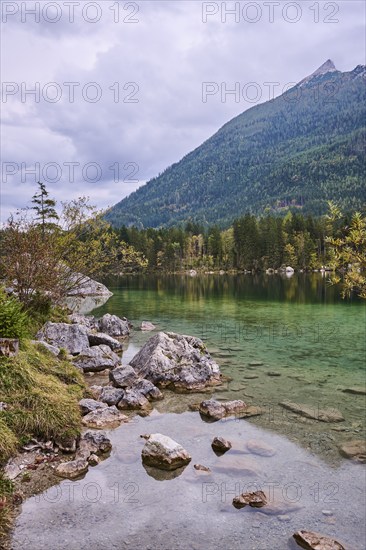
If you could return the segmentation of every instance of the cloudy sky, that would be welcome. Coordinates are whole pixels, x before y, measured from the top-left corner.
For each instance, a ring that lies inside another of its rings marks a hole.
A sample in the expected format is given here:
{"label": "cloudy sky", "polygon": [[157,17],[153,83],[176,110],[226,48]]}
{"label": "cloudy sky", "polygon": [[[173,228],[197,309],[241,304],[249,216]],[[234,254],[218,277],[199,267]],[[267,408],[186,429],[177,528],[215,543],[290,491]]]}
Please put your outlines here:
{"label": "cloudy sky", "polygon": [[1,182],[2,222],[13,211],[25,205],[33,195],[38,178],[46,183],[52,195],[59,201],[86,195],[100,208],[112,205],[199,145],[231,118],[259,102],[268,100],[312,72],[330,57],[339,70],[346,71],[365,61],[365,4],[361,1],[314,2],[302,0],[298,2],[208,2],[179,0],[122,2],[104,0],[96,2],[73,1],[39,2],[2,1],[1,55],[2,69],[1,109],[2,113]]}

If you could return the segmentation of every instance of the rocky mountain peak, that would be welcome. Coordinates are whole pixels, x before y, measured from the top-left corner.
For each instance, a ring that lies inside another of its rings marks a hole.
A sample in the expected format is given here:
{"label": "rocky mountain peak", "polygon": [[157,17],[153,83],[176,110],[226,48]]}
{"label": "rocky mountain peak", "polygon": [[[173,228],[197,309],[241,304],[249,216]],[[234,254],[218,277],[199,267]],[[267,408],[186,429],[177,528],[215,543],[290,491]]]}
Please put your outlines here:
{"label": "rocky mountain peak", "polygon": [[326,61],[312,73],[307,77],[300,81],[299,83],[301,86],[307,83],[315,77],[325,74],[329,72],[333,72],[337,71],[336,67],[331,59],[329,59]]}

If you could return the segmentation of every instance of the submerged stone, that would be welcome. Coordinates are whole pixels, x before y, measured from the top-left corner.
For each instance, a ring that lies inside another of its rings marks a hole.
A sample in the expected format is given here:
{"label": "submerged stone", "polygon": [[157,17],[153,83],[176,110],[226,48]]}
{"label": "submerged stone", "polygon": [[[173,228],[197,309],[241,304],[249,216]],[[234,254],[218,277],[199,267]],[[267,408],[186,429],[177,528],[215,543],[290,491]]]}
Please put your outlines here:
{"label": "submerged stone", "polygon": [[260,407],[252,406],[247,405],[243,400],[236,400],[224,402],[220,402],[213,399],[202,401],[199,405],[199,412],[203,415],[214,420],[218,420],[225,417],[234,415],[239,418],[243,418],[262,414]]}
{"label": "submerged stone", "polygon": [[320,409],[309,405],[290,402],[285,401],[285,402],[278,403],[283,407],[301,416],[319,421],[326,422],[341,422],[345,420],[341,412],[335,408],[329,409]]}
{"label": "submerged stone", "polygon": [[341,456],[351,459],[353,459],[359,462],[366,463],[366,440],[352,440],[342,444],[339,448]]}
{"label": "submerged stone", "polygon": [[307,550],[345,550],[345,547],[336,540],[324,535],[317,533],[305,530],[301,530],[294,533],[293,537],[298,545]]}

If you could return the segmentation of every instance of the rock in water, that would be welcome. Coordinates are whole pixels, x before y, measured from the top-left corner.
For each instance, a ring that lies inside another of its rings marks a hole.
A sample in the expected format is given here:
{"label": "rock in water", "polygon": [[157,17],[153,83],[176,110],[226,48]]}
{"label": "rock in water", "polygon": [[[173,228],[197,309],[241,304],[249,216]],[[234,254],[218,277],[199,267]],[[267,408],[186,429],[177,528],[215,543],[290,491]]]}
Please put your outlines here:
{"label": "rock in water", "polygon": [[88,463],[86,459],[82,458],[76,458],[75,460],[59,464],[55,469],[55,473],[59,476],[65,478],[73,479],[82,475],[87,472],[88,468]]}
{"label": "rock in water", "polygon": [[352,459],[356,460],[359,462],[366,463],[366,440],[352,440],[342,444],[339,449],[342,456]]}
{"label": "rock in water", "polygon": [[366,387],[363,387],[360,386],[356,387],[352,387],[346,388],[342,390],[344,393],[348,393],[358,395],[366,395]]}
{"label": "rock in water", "polygon": [[88,332],[86,327],[81,325],[64,323],[59,323],[47,322],[37,334],[37,339],[48,343],[59,348],[64,348],[72,355],[78,354],[87,348],[89,348]]}
{"label": "rock in water", "polygon": [[98,455],[106,453],[110,451],[112,447],[110,439],[107,437],[103,431],[97,431],[87,430],[82,436],[80,440],[77,456],[86,460],[88,459],[90,455],[94,454]]}
{"label": "rock in water", "polygon": [[100,401],[110,406],[113,405],[117,405],[124,395],[124,390],[122,389],[112,387],[108,386],[104,386],[106,387],[103,387],[101,392],[99,396]]}
{"label": "rock in water", "polygon": [[98,346],[102,344],[109,346],[112,350],[117,351],[122,350],[123,346],[119,341],[105,333],[101,332],[88,332],[88,338],[90,346]]}
{"label": "rock in water", "polygon": [[310,531],[301,530],[293,534],[293,536],[298,545],[307,550],[345,550],[344,546],[335,540],[329,537]]}
{"label": "rock in water", "polygon": [[233,500],[233,506],[238,509],[240,509],[248,505],[252,507],[259,508],[263,507],[267,504],[267,500],[266,496],[264,492],[260,490],[253,492],[243,493],[239,496],[235,497]]}
{"label": "rock in water", "polygon": [[276,450],[272,447],[261,441],[256,440],[252,439],[252,440],[247,441],[246,445],[248,450],[252,453],[261,456],[266,457],[270,457],[276,454]]}
{"label": "rock in water", "polygon": [[109,376],[110,380],[114,386],[120,388],[124,388],[131,387],[139,379],[134,369],[129,365],[124,366],[120,366],[110,371]]}
{"label": "rock in water", "polygon": [[107,313],[102,318],[98,320],[98,325],[99,331],[107,334],[113,337],[123,337],[129,335],[130,331],[130,324],[126,318],[119,318],[118,316]]}
{"label": "rock in water", "polygon": [[84,398],[79,401],[79,405],[82,415],[85,415],[97,409],[103,408],[107,408],[107,404],[105,402],[101,402],[90,398]]}
{"label": "rock in water", "polygon": [[260,407],[248,406],[243,400],[237,400],[225,402],[220,402],[213,399],[202,401],[199,405],[199,412],[203,415],[214,420],[218,420],[227,416],[235,415],[239,418],[243,418],[262,414]]}
{"label": "rock in water", "polygon": [[198,471],[200,471],[207,472],[207,473],[211,472],[210,468],[205,466],[198,463],[196,464],[194,464],[194,469]]}
{"label": "rock in water", "polygon": [[215,437],[213,440],[211,445],[214,451],[220,453],[224,453],[229,450],[232,446],[231,442],[227,440],[222,437]]}
{"label": "rock in water", "polygon": [[128,417],[121,413],[115,406],[104,408],[99,408],[89,413],[83,417],[82,422],[83,425],[93,428],[114,427],[119,425],[120,423],[128,420]]}
{"label": "rock in water", "polygon": [[142,327],[140,327],[142,331],[150,331],[155,330],[156,326],[152,323],[148,321],[142,321],[141,326]]}
{"label": "rock in water", "polygon": [[126,389],[124,392],[122,397],[118,403],[118,409],[143,409],[150,408],[150,404],[147,398],[141,393],[132,389]]}
{"label": "rock in water", "polygon": [[82,351],[74,360],[74,364],[85,372],[97,372],[116,367],[120,362],[119,356],[111,350],[109,346],[105,345],[96,345],[98,346],[93,346]]}
{"label": "rock in water", "polygon": [[186,465],[191,461],[191,457],[187,451],[179,444],[167,436],[158,433],[149,435],[142,451],[142,460],[146,465],[155,467],[164,470],[174,470],[182,467]]}
{"label": "rock in water", "polygon": [[68,316],[68,317],[71,323],[86,326],[88,329],[93,330],[97,330],[97,321],[95,317],[90,315],[85,315],[78,313],[74,313]]}
{"label": "rock in water", "polygon": [[191,336],[185,336],[173,333],[160,332],[151,338],[147,342],[130,362],[131,365],[141,377],[146,378],[158,386],[191,391],[200,390],[208,386],[221,384],[221,376],[219,366],[213,361],[201,340]]}
{"label": "rock in water", "polygon": [[280,403],[281,406],[295,413],[308,418],[324,422],[341,422],[345,420],[343,416],[340,411],[334,408],[330,409],[324,409],[322,410],[305,404],[301,404],[290,402],[285,401]]}
{"label": "rock in water", "polygon": [[113,296],[106,286],[86,276],[78,273],[75,273],[73,277],[76,284],[75,288],[69,291],[68,296]]}

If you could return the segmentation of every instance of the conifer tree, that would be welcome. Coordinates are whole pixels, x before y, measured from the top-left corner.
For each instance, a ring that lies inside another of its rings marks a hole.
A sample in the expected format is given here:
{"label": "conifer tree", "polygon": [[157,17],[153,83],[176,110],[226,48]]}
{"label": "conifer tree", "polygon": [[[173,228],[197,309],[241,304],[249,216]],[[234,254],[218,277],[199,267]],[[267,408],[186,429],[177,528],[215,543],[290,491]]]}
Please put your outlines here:
{"label": "conifer tree", "polygon": [[31,208],[36,211],[36,218],[40,223],[43,237],[46,230],[53,230],[57,227],[57,223],[53,222],[52,220],[58,221],[59,217],[55,209],[56,204],[55,200],[49,198],[49,194],[44,183],[38,181],[39,192],[34,194],[32,198],[32,203],[35,205]]}

